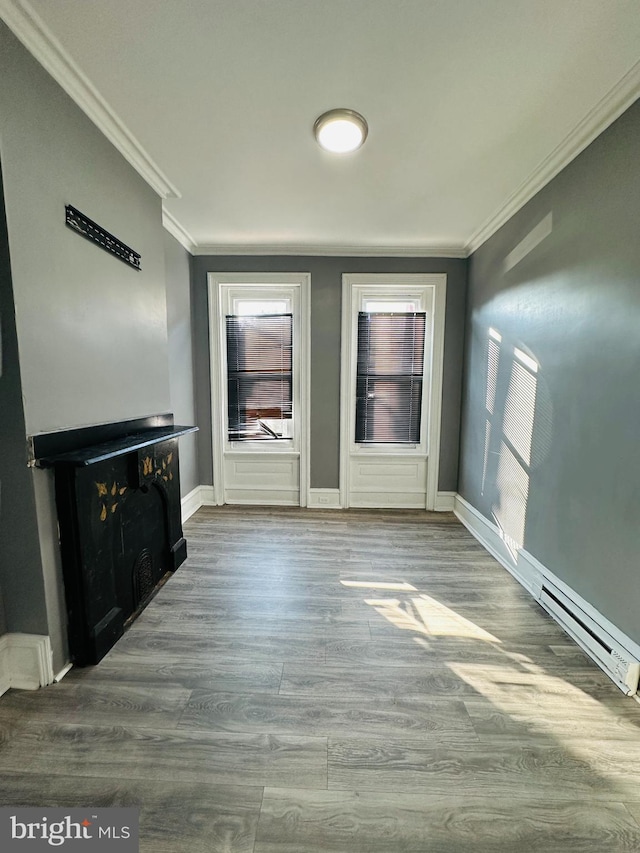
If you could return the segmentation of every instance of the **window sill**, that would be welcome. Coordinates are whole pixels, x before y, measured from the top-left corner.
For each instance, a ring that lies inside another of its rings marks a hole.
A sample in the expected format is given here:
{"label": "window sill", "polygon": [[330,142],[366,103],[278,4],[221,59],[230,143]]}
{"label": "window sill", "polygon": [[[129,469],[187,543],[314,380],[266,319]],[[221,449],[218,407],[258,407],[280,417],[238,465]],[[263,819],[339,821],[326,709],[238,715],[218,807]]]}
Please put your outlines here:
{"label": "window sill", "polygon": [[231,456],[235,455],[240,456],[250,454],[265,454],[285,455],[299,457],[300,451],[293,447],[291,443],[284,441],[273,442],[261,441],[256,442],[244,442],[235,444],[227,445],[224,450],[225,456]]}
{"label": "window sill", "polygon": [[349,453],[353,456],[368,456],[372,455],[397,456],[408,456],[420,458],[428,458],[428,453],[424,448],[417,445],[406,446],[383,444],[375,445],[352,445]]}

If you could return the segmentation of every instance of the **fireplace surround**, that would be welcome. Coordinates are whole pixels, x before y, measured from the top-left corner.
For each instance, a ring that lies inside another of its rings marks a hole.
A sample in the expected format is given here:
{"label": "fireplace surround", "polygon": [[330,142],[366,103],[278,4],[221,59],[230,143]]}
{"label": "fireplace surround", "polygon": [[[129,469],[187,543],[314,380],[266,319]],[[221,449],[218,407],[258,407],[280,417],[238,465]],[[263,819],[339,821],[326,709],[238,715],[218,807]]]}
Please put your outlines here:
{"label": "fireplace surround", "polygon": [[97,664],[124,632],[125,628],[146,605],[159,585],[186,560],[186,542],[182,534],[179,477],[178,437],[196,431],[196,427],[173,425],[173,415],[167,414],[32,437],[33,453],[38,467],[53,469],[68,623],[69,644],[72,661],[78,665]]}

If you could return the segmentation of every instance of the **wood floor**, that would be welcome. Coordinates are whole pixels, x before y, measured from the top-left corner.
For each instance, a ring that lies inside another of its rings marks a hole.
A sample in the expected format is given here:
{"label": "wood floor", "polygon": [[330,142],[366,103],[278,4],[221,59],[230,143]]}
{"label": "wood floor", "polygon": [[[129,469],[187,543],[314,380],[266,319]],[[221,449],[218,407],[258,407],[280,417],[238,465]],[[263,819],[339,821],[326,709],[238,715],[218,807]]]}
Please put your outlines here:
{"label": "wood floor", "polygon": [[557,853],[640,851],[640,705],[622,694],[452,516],[417,512],[321,511],[226,507],[200,510],[185,526],[190,557],[98,667],[74,670],[59,684],[37,692],[11,691],[0,700],[0,805],[140,806],[142,851],[153,853]]}

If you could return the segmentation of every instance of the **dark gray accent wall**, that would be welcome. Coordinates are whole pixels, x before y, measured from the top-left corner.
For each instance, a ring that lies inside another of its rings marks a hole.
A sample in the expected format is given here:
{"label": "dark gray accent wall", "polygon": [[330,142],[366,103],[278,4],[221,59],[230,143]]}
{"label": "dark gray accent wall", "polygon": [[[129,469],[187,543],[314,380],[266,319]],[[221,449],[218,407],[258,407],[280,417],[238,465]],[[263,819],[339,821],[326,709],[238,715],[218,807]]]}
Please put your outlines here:
{"label": "dark gray accent wall", "polygon": [[[27,465],[27,450],[12,287],[2,181],[2,175],[0,170],[0,446],[2,450],[0,457],[0,632],[48,633],[45,602],[40,563],[35,502],[32,480]],[[30,591],[28,597],[21,593],[26,587]]]}
{"label": "dark gray accent wall", "polygon": [[[21,431],[31,434],[129,419],[170,410],[164,255],[161,200],[4,25],[0,23],[0,142],[25,424]],[[44,584],[48,629],[52,641],[56,671],[66,662],[65,613],[51,472],[34,469],[32,475],[38,530],[39,565],[26,574],[20,592],[21,606],[31,614],[30,602]],[[69,202],[142,255],[142,271],[138,272],[65,226],[65,205]],[[16,527],[16,535],[34,543],[32,520],[26,518]],[[4,585],[5,610],[7,614],[20,604]],[[22,455],[13,458],[17,465],[23,464]]]}
{"label": "dark gray accent wall", "polygon": [[208,272],[307,272],[311,274],[311,296],[310,483],[312,488],[339,488],[340,392],[340,355],[342,275],[346,273],[424,273],[435,272],[447,274],[447,293],[444,368],[444,383],[439,488],[444,491],[455,491],[457,487],[458,448],[467,261],[458,259],[422,258],[382,258],[250,256],[201,256],[192,258],[192,295],[194,314],[195,361],[199,434],[199,468],[201,484],[212,484],[211,409],[207,280]]}
{"label": "dark gray accent wall", "polygon": [[[638,570],[640,501],[638,447],[640,415],[640,102],[630,108],[471,257],[470,270],[459,493],[488,519],[499,522],[507,532],[524,527],[523,547],[635,641],[640,643],[640,574]],[[553,232],[511,270],[504,271],[504,258],[551,211]],[[490,327],[502,337],[494,406],[488,356]],[[527,384],[518,379],[514,346],[539,363],[536,378]],[[492,429],[485,457],[487,422]]]}
{"label": "dark gray accent wall", "polygon": [[[196,424],[196,409],[195,405],[191,313],[190,276],[190,254],[166,231],[164,237],[165,266],[167,299],[167,321],[171,410],[174,414],[175,424],[190,425]],[[197,434],[189,434],[179,439],[180,453],[180,488],[183,497],[200,484],[197,467]]]}

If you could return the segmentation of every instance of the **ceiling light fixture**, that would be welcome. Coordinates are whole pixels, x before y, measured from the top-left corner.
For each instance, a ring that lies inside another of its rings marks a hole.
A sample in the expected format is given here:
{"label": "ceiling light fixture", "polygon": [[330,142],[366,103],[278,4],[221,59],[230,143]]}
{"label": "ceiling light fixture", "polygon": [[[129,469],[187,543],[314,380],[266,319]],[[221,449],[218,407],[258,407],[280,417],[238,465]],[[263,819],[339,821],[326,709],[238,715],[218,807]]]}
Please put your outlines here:
{"label": "ceiling light fixture", "polygon": [[333,153],[347,153],[357,150],[364,142],[368,133],[368,125],[363,116],[353,110],[341,108],[328,111],[319,116],[314,125],[314,135],[319,145],[324,149]]}

